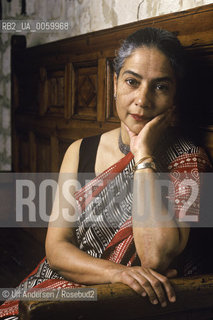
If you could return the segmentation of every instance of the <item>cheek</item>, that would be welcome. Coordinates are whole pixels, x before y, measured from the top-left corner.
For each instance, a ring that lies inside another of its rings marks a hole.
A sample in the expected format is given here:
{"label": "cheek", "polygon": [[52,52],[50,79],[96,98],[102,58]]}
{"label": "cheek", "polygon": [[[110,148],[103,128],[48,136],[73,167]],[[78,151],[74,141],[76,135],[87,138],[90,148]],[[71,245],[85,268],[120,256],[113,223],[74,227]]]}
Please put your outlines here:
{"label": "cheek", "polygon": [[162,107],[161,108],[165,109],[170,108],[173,104],[174,106],[174,96],[172,95],[170,96],[162,96],[158,101],[158,105]]}
{"label": "cheek", "polygon": [[128,105],[127,98],[127,96],[123,95],[122,95],[118,93],[117,95],[116,102],[116,108],[118,112],[124,112],[124,109],[125,111]]}
{"label": "cheek", "polygon": [[126,117],[127,119],[128,113],[128,104],[127,106],[125,99],[123,102],[123,98],[121,102],[121,99],[118,99],[116,102],[116,109],[118,116],[121,121],[125,121]]}
{"label": "cheek", "polygon": [[123,115],[125,110],[123,106],[123,104],[118,101],[116,103],[116,110],[119,117],[119,118]]}
{"label": "cheek", "polygon": [[171,94],[171,96],[170,94],[168,98],[169,102],[169,103],[174,104],[175,103],[176,95],[176,89],[174,88]]}

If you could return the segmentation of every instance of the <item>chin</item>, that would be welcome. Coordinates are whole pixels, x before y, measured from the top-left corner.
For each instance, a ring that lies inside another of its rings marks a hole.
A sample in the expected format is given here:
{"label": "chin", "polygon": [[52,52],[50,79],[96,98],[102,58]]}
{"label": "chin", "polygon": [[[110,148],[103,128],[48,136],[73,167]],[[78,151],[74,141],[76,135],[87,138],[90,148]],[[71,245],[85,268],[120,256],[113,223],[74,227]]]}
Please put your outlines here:
{"label": "chin", "polygon": [[135,125],[131,127],[133,128],[132,129],[130,128],[132,132],[133,132],[138,135],[141,131],[141,129],[142,131],[145,125]]}
{"label": "chin", "polygon": [[[139,134],[142,129],[143,129],[146,124],[147,123],[141,124],[131,123],[127,123],[123,122],[123,124],[125,124],[131,131],[137,135]],[[122,121],[121,122],[122,124]]]}

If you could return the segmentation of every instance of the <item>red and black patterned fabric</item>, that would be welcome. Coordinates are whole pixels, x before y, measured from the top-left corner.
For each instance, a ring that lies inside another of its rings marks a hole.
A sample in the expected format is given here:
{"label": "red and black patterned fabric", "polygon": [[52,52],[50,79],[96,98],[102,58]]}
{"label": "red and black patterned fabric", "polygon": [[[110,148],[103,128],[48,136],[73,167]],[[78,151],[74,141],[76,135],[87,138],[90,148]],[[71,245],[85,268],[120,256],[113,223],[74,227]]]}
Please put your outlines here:
{"label": "red and black patterned fabric", "polygon": [[[134,243],[132,228],[132,219],[131,215],[133,190],[132,189],[133,175],[132,168],[134,164],[134,158],[130,151],[125,157],[92,180],[75,194],[81,213],[76,231],[79,247],[82,250],[95,257],[107,259],[116,263],[121,263],[128,266],[134,265],[138,263],[138,259]],[[168,196],[169,200],[174,202],[175,206],[175,215],[177,219],[181,218],[180,213],[184,204],[190,196],[190,188],[182,185],[183,177],[190,179],[195,182],[197,186],[200,187],[200,180],[199,173],[210,170],[211,166],[205,153],[202,149],[191,144],[183,139],[177,139],[175,143],[170,146],[163,152],[163,156],[156,153],[156,157],[158,170],[167,171],[174,186],[174,192]],[[44,258],[33,272],[21,283],[19,287],[27,291],[39,288],[44,289],[73,288],[83,286],[78,284],[68,281],[50,268],[46,259]],[[18,301],[6,301],[0,308],[0,317],[6,317],[9,319],[18,319]],[[200,191],[198,187],[198,191],[197,197],[187,214],[191,214],[199,216],[199,197]],[[190,270],[194,267],[193,260],[191,261],[185,275],[190,274]]]}

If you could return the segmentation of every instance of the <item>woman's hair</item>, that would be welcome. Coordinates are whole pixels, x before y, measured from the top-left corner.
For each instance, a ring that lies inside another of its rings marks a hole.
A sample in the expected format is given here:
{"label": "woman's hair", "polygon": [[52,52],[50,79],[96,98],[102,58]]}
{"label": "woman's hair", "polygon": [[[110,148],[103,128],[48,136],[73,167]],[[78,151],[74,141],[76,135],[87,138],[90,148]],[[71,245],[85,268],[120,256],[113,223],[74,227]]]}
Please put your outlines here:
{"label": "woman's hair", "polygon": [[180,42],[174,34],[166,30],[149,27],[146,28],[141,29],[128,36],[121,46],[117,53],[117,55],[114,61],[114,69],[117,76],[119,78],[120,71],[126,60],[137,48],[146,47],[151,48],[153,47],[158,49],[167,56],[170,62],[176,77],[178,84],[184,75],[184,51],[182,46]]}

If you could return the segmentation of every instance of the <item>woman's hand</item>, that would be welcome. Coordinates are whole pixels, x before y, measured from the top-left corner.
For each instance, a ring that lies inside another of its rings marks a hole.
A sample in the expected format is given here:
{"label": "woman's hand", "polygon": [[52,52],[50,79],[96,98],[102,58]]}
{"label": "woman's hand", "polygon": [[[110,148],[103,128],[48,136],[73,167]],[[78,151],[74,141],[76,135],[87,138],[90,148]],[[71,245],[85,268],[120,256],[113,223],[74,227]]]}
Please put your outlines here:
{"label": "woman's hand", "polygon": [[[152,304],[157,304],[159,301],[162,307],[166,307],[167,303],[167,297],[170,302],[175,302],[176,298],[174,290],[172,287],[170,282],[166,276],[160,274],[153,270],[149,268],[145,268],[141,266],[134,267],[124,267],[124,269],[118,270],[111,272],[112,277],[111,278],[111,283],[120,282],[125,284],[144,297],[148,295],[149,299]],[[170,275],[174,276],[175,272],[169,271]]]}
{"label": "woman's hand", "polygon": [[162,134],[171,122],[172,120],[173,115],[174,107],[170,107],[172,108],[168,109],[163,113],[155,117],[145,125],[138,135],[133,132],[125,125],[125,126],[130,138],[130,149],[133,154],[134,154],[136,161],[147,155],[152,155],[155,148]]}

